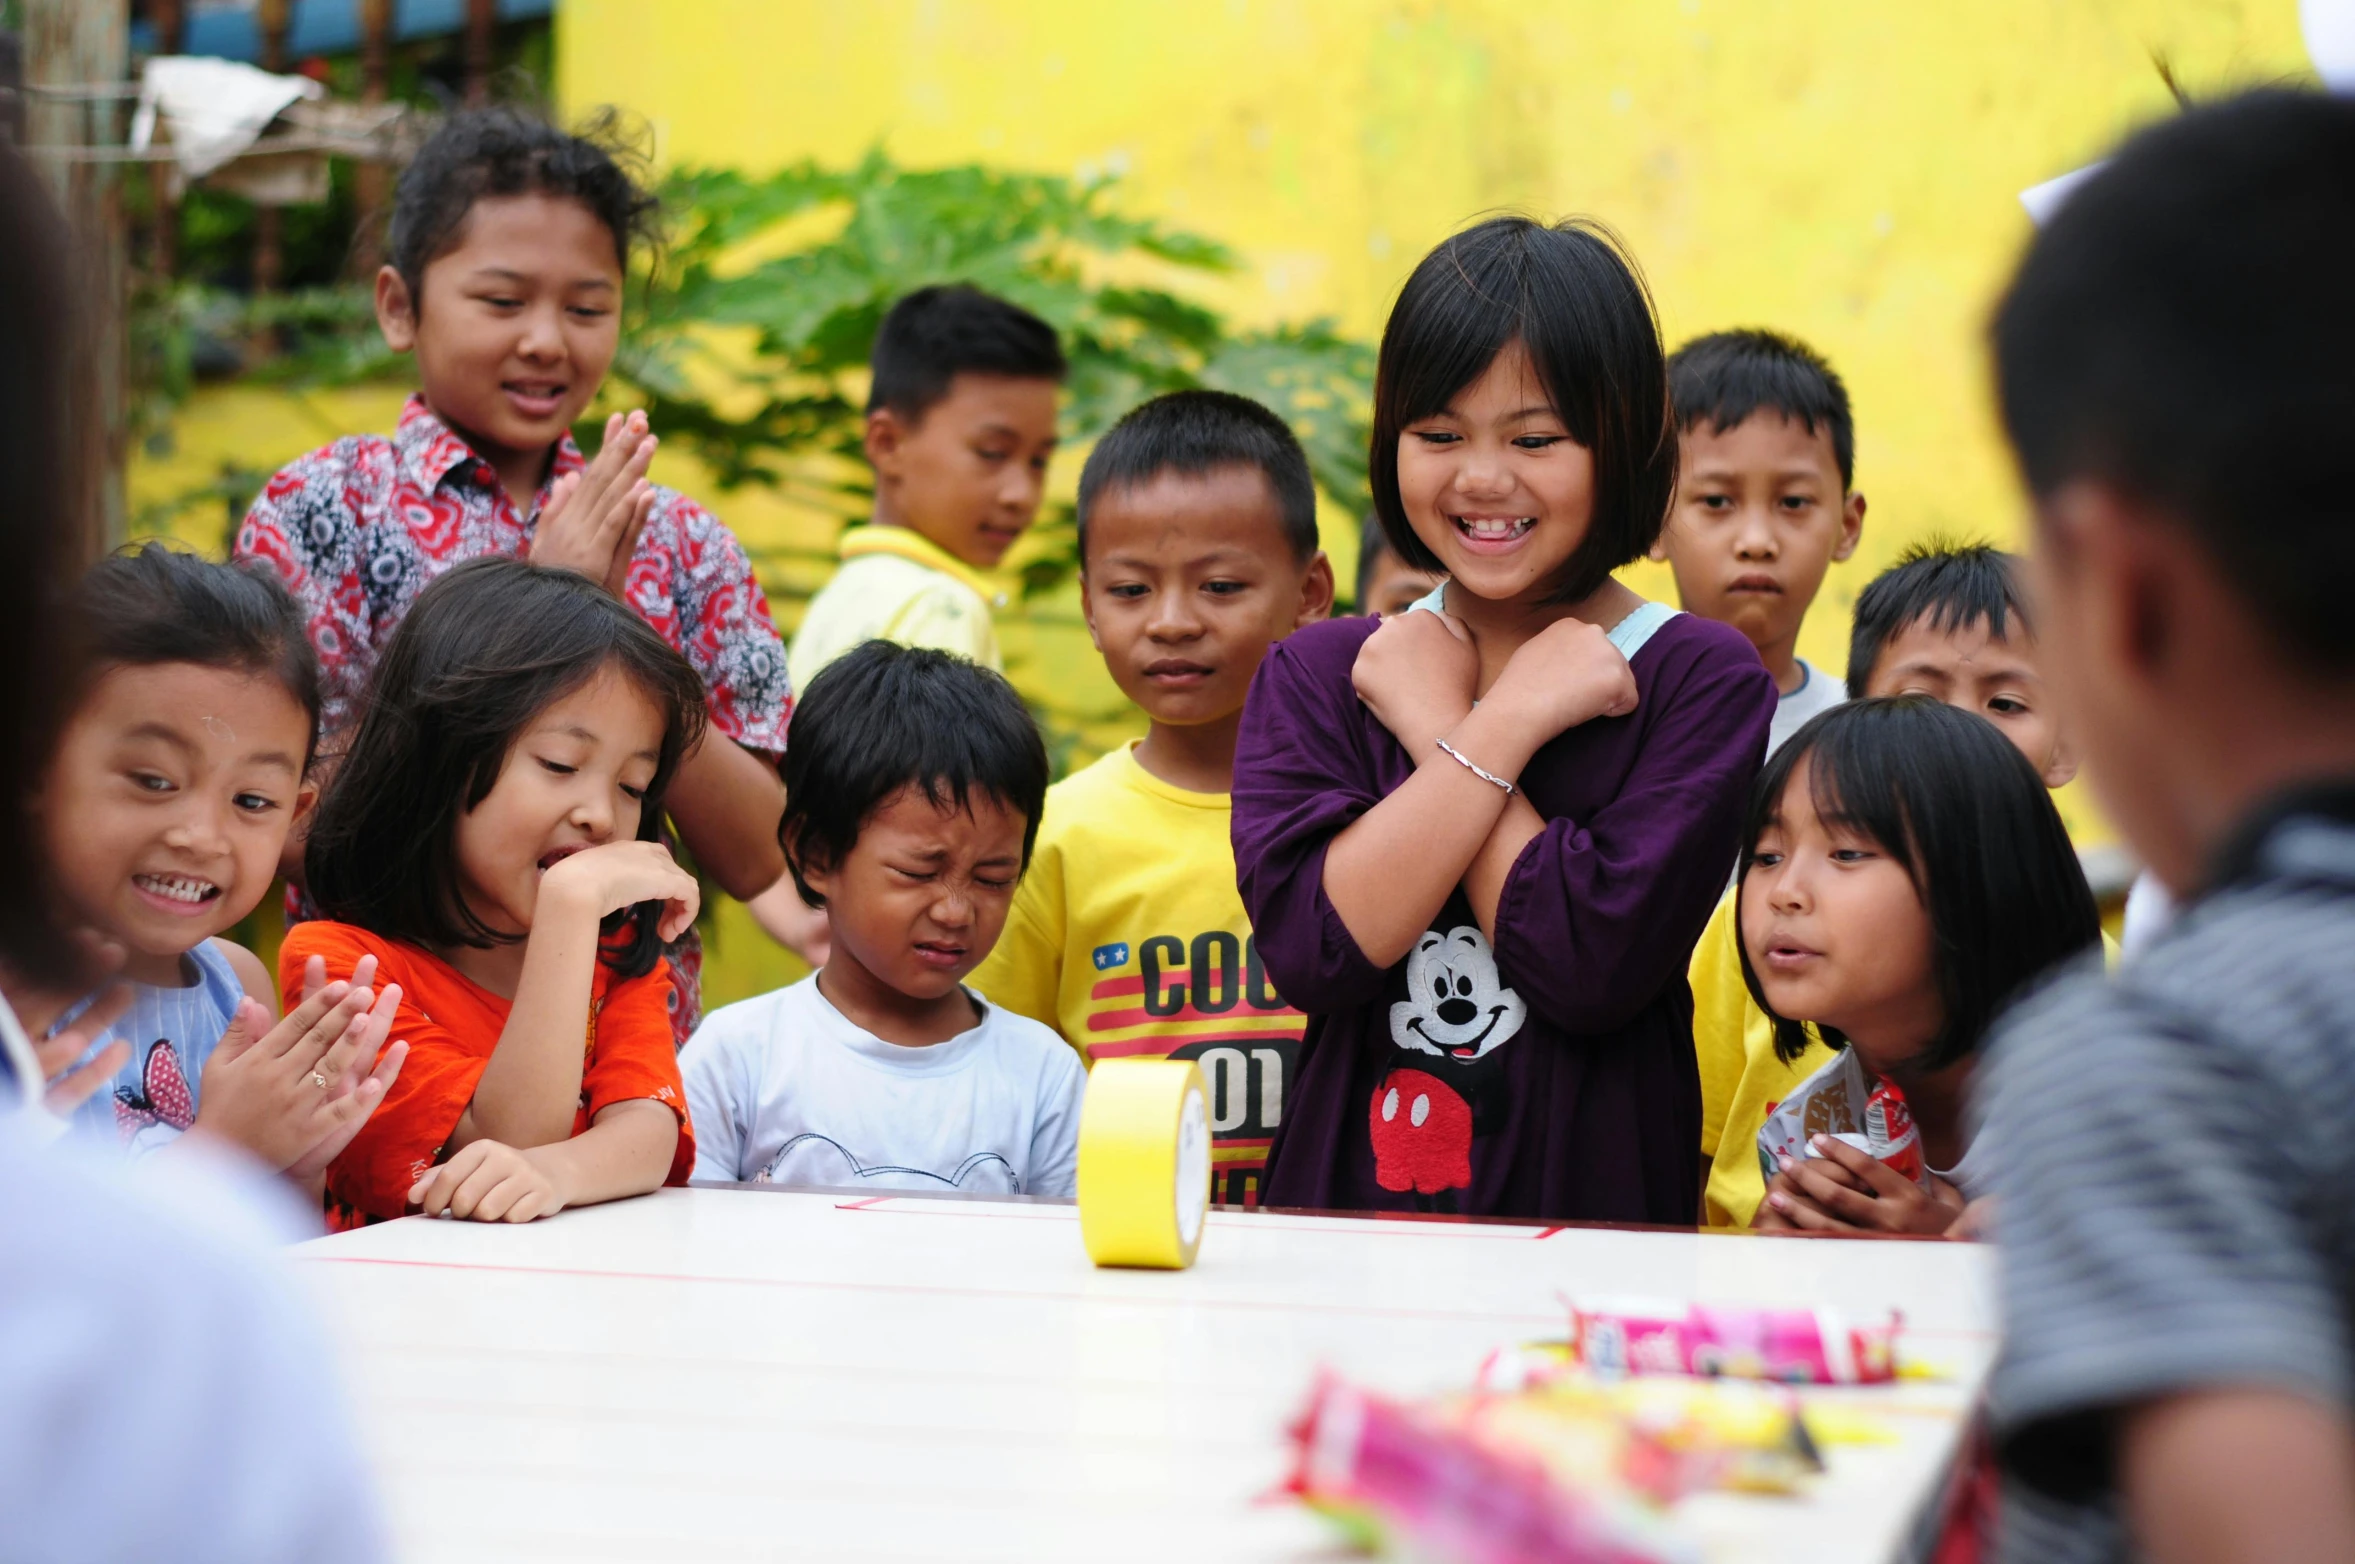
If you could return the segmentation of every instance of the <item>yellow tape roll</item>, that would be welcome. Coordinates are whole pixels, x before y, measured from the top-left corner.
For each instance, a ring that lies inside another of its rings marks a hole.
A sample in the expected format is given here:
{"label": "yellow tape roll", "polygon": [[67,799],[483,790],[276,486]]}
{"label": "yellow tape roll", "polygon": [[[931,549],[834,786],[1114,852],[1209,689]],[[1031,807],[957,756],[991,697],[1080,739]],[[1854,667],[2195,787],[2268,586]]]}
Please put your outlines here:
{"label": "yellow tape roll", "polygon": [[1193,1061],[1110,1060],[1097,1063],[1089,1074],[1079,1135],[1077,1177],[1082,1236],[1095,1265],[1182,1269],[1194,1263],[1210,1198],[1211,1159],[1204,1078]]}

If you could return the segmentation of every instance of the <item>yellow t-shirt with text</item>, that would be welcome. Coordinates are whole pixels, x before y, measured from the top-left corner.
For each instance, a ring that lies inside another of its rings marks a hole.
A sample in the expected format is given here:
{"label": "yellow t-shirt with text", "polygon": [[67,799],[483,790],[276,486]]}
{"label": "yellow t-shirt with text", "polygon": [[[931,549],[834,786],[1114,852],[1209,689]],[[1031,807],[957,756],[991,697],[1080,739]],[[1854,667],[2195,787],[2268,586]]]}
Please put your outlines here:
{"label": "yellow t-shirt with text", "polygon": [[1305,1020],[1279,997],[1259,961],[1235,882],[1228,795],[1190,792],[1157,779],[1137,764],[1131,744],[1050,789],[1033,859],[1015,895],[1003,935],[969,982],[990,1001],[1055,1028],[1091,1065],[1102,1059],[1175,1057],[1198,1061],[1209,1089],[1216,1200],[1256,1206],[1271,1139],[1279,1123]]}

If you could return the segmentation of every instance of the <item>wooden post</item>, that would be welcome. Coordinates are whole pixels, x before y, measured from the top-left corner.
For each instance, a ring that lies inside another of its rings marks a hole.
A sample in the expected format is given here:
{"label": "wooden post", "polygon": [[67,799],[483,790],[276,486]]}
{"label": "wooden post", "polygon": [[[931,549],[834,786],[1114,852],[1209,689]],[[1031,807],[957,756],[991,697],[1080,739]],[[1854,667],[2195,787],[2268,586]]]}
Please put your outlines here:
{"label": "wooden post", "polygon": [[465,43],[465,72],[464,103],[469,108],[484,106],[489,100],[494,54],[496,15],[496,0],[467,0]]}
{"label": "wooden post", "polygon": [[[149,264],[156,285],[167,286],[176,272],[178,213],[171,167],[162,163],[151,163],[147,169],[151,222]],[[183,0],[153,0],[150,9],[157,57],[175,55],[181,51],[183,34]]]}
{"label": "wooden post", "polygon": [[[89,352],[90,412],[99,428],[74,442],[99,464],[92,487],[99,503],[85,520],[84,555],[94,559],[125,535],[127,515],[125,494],[126,250],[120,186],[109,164],[36,154],[72,227],[80,253],[79,267],[88,284],[83,339]],[[124,83],[128,67],[128,0],[27,0],[23,7],[26,81],[30,87],[105,88]],[[35,94],[27,105],[27,144],[61,150],[122,146],[125,103],[117,96],[54,97]]]}
{"label": "wooden post", "polygon": [[[392,175],[386,164],[371,158],[358,161],[354,169],[357,222],[347,272],[356,280],[369,281],[382,263]],[[361,102],[370,105],[381,105],[388,97],[393,0],[360,0],[361,50]]]}
{"label": "wooden post", "polygon": [[[282,212],[272,205],[258,208],[252,259],[251,291],[258,296],[276,292],[283,274]],[[257,14],[261,35],[261,69],[280,73],[286,68],[285,43],[290,11],[290,0],[259,0]]]}

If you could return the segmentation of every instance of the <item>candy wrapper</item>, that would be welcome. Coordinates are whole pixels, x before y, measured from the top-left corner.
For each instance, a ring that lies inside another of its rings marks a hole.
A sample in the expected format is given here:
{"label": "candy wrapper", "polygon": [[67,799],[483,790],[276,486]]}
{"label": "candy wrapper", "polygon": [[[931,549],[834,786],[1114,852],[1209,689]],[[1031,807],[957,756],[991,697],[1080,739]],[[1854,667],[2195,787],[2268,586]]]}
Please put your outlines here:
{"label": "candy wrapper", "polygon": [[1644,1515],[1629,1493],[1556,1480],[1538,1454],[1466,1423],[1465,1413],[1479,1398],[1458,1398],[1432,1407],[1412,1406],[1365,1393],[1327,1374],[1313,1387],[1308,1408],[1291,1429],[1296,1464],[1285,1489],[1334,1519],[1361,1547],[1472,1564],[1687,1564],[1695,1555],[1673,1539],[1657,1516]]}
{"label": "candy wrapper", "polygon": [[1849,1048],[1842,1050],[1771,1109],[1759,1132],[1757,1146],[1763,1177],[1770,1183],[1780,1170],[1780,1158],[1799,1160],[1816,1155],[1809,1143],[1815,1135],[1829,1135],[1861,1148],[1921,1187],[1928,1188],[1929,1176],[1918,1133],[1902,1091],[1892,1083],[1872,1077]]}
{"label": "candy wrapper", "polygon": [[1852,1325],[1833,1309],[1766,1309],[1732,1306],[1638,1305],[1607,1309],[1572,1309],[1571,1349],[1580,1363],[1601,1375],[1683,1374],[1773,1381],[1791,1384],[1863,1384],[1887,1382],[1897,1376],[1895,1344],[1900,1319],[1893,1313],[1884,1325]]}

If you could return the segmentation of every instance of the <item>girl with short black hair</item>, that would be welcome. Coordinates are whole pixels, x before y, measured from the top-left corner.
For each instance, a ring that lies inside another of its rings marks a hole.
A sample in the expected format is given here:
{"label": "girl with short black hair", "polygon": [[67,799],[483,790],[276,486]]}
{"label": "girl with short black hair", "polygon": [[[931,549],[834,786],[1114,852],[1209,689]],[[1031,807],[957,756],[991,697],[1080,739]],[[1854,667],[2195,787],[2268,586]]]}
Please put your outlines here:
{"label": "girl with short black hair", "polygon": [[659,837],[665,792],[703,732],[703,685],[687,662],[627,608],[580,574],[512,559],[461,564],[424,591],[386,650],[344,765],[322,804],[306,850],[309,888],[324,917],[291,927],[280,954],[280,983],[292,993],[311,957],[337,977],[368,960],[405,990],[395,1030],[410,1043],[409,1063],[377,1114],[327,1170],[330,1217],[339,1227],[422,1212],[517,1222],[686,1180],[694,1154],[672,1039],[671,988],[663,951],[694,919],[698,888]]}
{"label": "girl with short black hair", "polygon": [[1312,1017],[1270,1154],[1267,1204],[1691,1224],[1699,1205],[1700,1103],[1684,968],[1736,855],[1742,803],[1760,761],[1776,696],[1754,650],[1732,629],[1644,601],[1612,578],[1656,538],[1675,486],[1677,445],[1657,327],[1645,289],[1615,240],[1594,225],[1498,218],[1445,241],[1418,266],[1400,295],[1380,347],[1371,460],[1376,513],[1401,558],[1449,579],[1413,610],[1388,620],[1342,619],[1300,630],[1268,653],[1245,709],[1235,765],[1232,820],[1239,884],[1267,971],[1286,1000]]}
{"label": "girl with short black hair", "polygon": [[[1744,976],[1754,999],[1774,1022],[1777,1054],[1790,1061],[1807,1048],[1806,1023],[1841,1053],[1790,1093],[1758,1135],[1769,1190],[1754,1227],[1947,1232],[1986,1174],[1973,1164],[1964,1104],[1980,1044],[2000,1011],[2046,974],[2100,944],[2099,914],[2049,790],[2022,753],[1988,722],[1924,695],[1853,701],[1812,719],[1773,756],[1753,796],[1738,888]],[[1864,1135],[1866,1104],[1882,1085],[1893,1086],[1919,1140],[1921,1172],[1913,1177],[1839,1134]]]}

